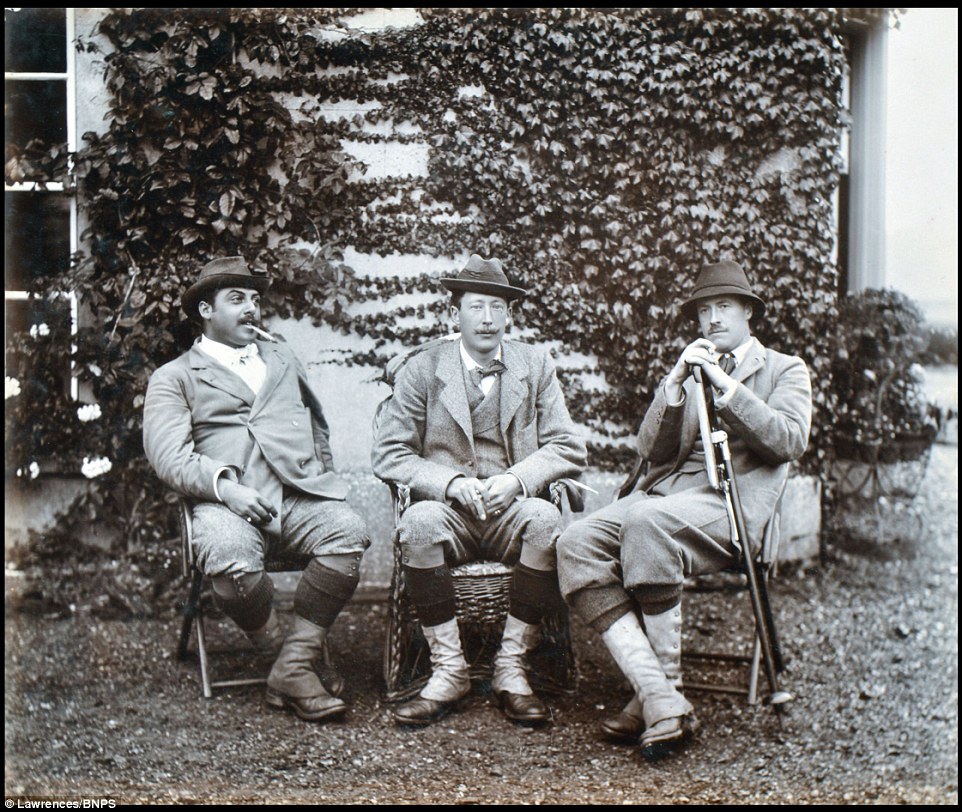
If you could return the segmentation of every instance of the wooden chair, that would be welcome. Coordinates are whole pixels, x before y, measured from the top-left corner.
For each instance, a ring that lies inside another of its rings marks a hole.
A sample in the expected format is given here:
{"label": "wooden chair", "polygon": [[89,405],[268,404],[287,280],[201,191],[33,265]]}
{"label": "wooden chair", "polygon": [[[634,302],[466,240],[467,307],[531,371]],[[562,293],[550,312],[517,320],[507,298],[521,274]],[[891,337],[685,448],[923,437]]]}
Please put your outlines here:
{"label": "wooden chair", "polygon": [[[219,649],[215,652],[209,649],[207,637],[206,614],[202,597],[207,580],[202,571],[198,568],[192,544],[192,515],[193,501],[184,497],[178,497],[178,502],[181,536],[182,572],[189,585],[176,655],[179,662],[188,659],[191,631],[195,629],[197,654],[203,697],[212,698],[214,689],[266,684],[266,677],[213,680],[210,657],[212,653],[224,654],[251,651],[253,649]],[[265,569],[266,573],[301,572],[311,560],[309,556],[280,556],[268,554],[265,558]],[[326,642],[322,656],[321,679],[332,693],[339,694],[343,683],[332,664]]]}
{"label": "wooden chair", "polygon": [[[742,695],[747,697],[748,704],[758,704],[758,689],[762,652],[756,626],[755,633],[747,644],[752,650],[751,655],[740,652],[687,650],[686,646],[682,646],[682,660],[706,661],[721,664],[749,665],[746,683],[737,685],[720,681],[712,682],[691,682],[685,680],[685,690]],[[783,498],[787,485],[787,478],[781,488],[772,513],[766,525],[756,559],[761,564],[762,574],[767,586],[777,572]],[[620,499],[631,493],[637,483],[647,472],[650,463],[639,456],[633,469],[614,497]],[[691,579],[685,588],[690,591],[705,591],[704,584],[718,578],[715,574]],[[740,581],[741,591],[747,591],[746,578],[737,564],[719,575],[730,578],[734,576]]]}
{"label": "wooden chair", "polygon": [[[703,651],[682,649],[682,659],[748,666],[747,680],[743,685],[723,682],[685,682],[685,691],[708,692],[746,696],[749,704],[754,705],[759,702],[758,689],[761,666],[762,649],[756,627],[750,641],[746,640],[744,645],[751,648],[751,654],[727,651]],[[761,574],[768,585],[777,573],[782,505],[787,482],[782,487],[770,518],[766,525],[757,558],[761,566]],[[738,592],[742,595],[748,588],[744,585],[745,577],[741,570],[732,568],[724,573],[728,576],[734,575],[740,582]],[[696,591],[703,589],[698,579],[693,579],[693,583],[686,585],[687,590]],[[706,576],[706,581],[714,576]],[[746,604],[750,603],[745,596]]]}

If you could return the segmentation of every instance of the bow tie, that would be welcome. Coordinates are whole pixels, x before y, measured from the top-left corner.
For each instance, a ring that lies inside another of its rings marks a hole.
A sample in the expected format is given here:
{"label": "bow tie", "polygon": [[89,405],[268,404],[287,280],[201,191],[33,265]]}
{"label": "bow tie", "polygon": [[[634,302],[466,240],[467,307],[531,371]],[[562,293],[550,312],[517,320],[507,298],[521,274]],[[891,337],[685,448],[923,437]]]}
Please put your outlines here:
{"label": "bow tie", "polygon": [[481,380],[486,377],[494,375],[498,375],[505,371],[506,367],[500,360],[495,359],[483,367],[476,367],[471,370],[472,379],[476,384],[480,386]]}
{"label": "bow tie", "polygon": [[256,358],[259,354],[257,346],[252,342],[244,347],[236,349],[234,353],[234,358],[238,363],[242,364],[251,359]]}

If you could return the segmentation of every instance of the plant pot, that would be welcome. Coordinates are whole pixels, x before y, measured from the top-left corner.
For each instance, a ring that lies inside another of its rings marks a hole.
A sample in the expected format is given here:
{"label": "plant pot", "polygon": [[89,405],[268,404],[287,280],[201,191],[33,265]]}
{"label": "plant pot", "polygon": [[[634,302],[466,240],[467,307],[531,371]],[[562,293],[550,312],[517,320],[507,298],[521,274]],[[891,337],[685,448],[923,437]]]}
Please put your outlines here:
{"label": "plant pot", "polygon": [[830,525],[837,531],[855,537],[877,541],[890,541],[900,538],[916,538],[923,530],[922,516],[913,505],[924,481],[934,438],[928,435],[906,435],[887,440],[857,441],[848,437],[837,438],[831,472],[835,496]]}
{"label": "plant pot", "polygon": [[930,433],[922,434],[905,434],[886,439],[858,440],[844,435],[836,437],[834,444],[836,459],[866,464],[907,462],[918,460],[924,457],[927,464],[928,454],[934,441],[934,436]]}

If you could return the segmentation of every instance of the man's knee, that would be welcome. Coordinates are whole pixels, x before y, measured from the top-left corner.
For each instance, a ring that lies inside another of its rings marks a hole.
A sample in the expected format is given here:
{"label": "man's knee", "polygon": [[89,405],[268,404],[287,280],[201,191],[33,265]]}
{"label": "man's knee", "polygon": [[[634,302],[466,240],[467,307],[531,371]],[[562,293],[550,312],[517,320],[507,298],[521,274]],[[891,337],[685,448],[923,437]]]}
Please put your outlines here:
{"label": "man's knee", "polygon": [[522,500],[519,504],[517,519],[522,526],[521,535],[522,544],[538,550],[552,550],[557,540],[561,516],[559,511],[551,502],[538,498]]}
{"label": "man's knee", "polygon": [[443,503],[429,500],[412,503],[403,514],[398,525],[400,543],[405,547],[415,548],[432,546],[443,542],[451,535],[448,526],[448,513],[451,509]]}

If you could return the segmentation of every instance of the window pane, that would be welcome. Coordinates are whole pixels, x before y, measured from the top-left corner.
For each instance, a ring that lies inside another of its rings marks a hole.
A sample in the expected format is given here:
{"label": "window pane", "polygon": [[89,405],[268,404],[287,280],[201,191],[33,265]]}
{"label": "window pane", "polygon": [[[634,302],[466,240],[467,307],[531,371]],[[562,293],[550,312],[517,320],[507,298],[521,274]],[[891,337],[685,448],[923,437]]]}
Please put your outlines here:
{"label": "window pane", "polygon": [[5,145],[14,144],[22,148],[31,140],[37,138],[49,144],[57,144],[67,142],[66,113],[66,80],[37,81],[17,80],[6,80],[5,85]]}
{"label": "window pane", "polygon": [[28,280],[61,275],[69,268],[70,252],[70,200],[65,194],[54,192],[5,192],[5,290],[28,290]]}
{"label": "window pane", "polygon": [[22,8],[18,10],[5,9],[5,72],[66,72],[66,15],[64,8]]}

